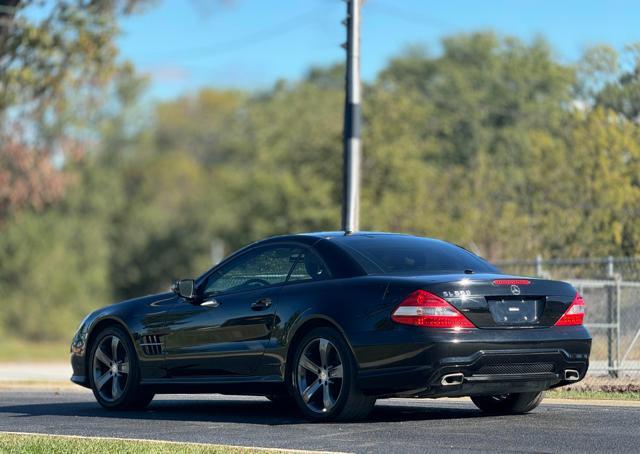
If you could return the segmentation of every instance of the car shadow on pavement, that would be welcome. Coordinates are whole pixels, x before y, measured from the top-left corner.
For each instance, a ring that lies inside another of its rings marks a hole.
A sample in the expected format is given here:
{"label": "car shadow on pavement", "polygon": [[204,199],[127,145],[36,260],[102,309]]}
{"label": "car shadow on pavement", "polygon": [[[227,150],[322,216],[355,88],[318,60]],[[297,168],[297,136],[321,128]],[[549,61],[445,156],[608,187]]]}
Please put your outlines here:
{"label": "car shadow on pavement", "polygon": [[[295,409],[279,406],[265,400],[231,400],[166,400],[160,399],[156,400],[144,411],[107,411],[94,402],[55,402],[7,405],[0,404],[0,413],[14,418],[45,416],[54,416],[112,418],[157,421],[155,420],[254,424],[259,425],[289,425],[309,423]],[[457,406],[448,407],[423,405],[408,405],[390,404],[380,401],[365,422],[372,423],[382,423],[408,421],[449,420],[484,417],[477,409]]]}

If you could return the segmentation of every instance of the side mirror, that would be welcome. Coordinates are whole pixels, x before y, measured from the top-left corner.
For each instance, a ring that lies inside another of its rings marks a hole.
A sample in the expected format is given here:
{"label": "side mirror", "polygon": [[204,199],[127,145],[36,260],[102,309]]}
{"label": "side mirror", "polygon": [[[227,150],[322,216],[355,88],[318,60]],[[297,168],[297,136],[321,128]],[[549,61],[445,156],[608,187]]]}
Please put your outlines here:
{"label": "side mirror", "polygon": [[193,299],[195,295],[195,281],[192,279],[182,279],[175,281],[171,287],[171,290],[178,295],[184,298]]}

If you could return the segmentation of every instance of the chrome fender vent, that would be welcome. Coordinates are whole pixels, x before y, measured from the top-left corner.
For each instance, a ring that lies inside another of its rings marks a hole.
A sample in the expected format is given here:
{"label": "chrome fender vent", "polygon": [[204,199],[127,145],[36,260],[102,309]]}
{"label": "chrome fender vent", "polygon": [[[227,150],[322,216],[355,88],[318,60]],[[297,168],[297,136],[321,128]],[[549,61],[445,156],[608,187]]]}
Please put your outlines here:
{"label": "chrome fender vent", "polygon": [[163,345],[161,340],[161,336],[157,335],[149,335],[145,336],[142,336],[140,345],[145,355],[154,356],[163,354]]}

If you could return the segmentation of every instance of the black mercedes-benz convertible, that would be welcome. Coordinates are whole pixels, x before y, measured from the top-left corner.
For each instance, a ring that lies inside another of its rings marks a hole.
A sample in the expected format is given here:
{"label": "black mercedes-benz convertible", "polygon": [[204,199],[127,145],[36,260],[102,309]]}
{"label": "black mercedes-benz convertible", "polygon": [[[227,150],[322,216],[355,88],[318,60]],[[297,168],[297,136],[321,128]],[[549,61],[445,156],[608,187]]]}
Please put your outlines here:
{"label": "black mercedes-benz convertible", "polygon": [[98,402],[107,409],[143,408],[159,393],[210,393],[263,395],[275,402],[296,405],[309,419],[322,420],[363,418],[369,413],[377,399],[398,396],[424,398],[469,396],[482,411],[501,414],[527,412],[539,405],[545,390],[581,380],[587,372],[591,338],[583,323],[585,302],[569,283],[506,275],[486,261],[463,248],[438,240],[398,234],[333,232],[279,236],[244,247],[196,279],[182,279],[173,284],[171,292],[129,300],[97,310],[83,320],[71,343],[72,382],[91,388]]}

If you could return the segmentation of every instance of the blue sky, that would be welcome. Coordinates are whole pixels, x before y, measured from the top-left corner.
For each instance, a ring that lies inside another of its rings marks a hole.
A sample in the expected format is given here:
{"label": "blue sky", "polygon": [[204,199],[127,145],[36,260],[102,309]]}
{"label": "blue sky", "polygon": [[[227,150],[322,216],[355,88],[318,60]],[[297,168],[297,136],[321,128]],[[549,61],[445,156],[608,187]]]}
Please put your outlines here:
{"label": "blue sky", "polygon": [[[313,66],[330,64],[344,60],[344,52],[340,47],[346,32],[340,23],[345,13],[345,4],[339,0],[161,0],[141,14],[125,19],[119,44],[124,57],[132,60],[140,71],[152,75],[151,97],[164,99],[194,91],[203,86],[259,90],[270,86],[279,79],[297,79]],[[546,36],[563,62],[575,61],[586,47],[599,43],[607,43],[620,50],[628,43],[640,42],[640,8],[637,1],[547,0],[367,0],[362,11],[362,71],[364,79],[372,79],[388,60],[411,44],[422,43],[434,52],[438,51],[440,38],[454,33],[488,29],[529,40],[539,35]]]}

